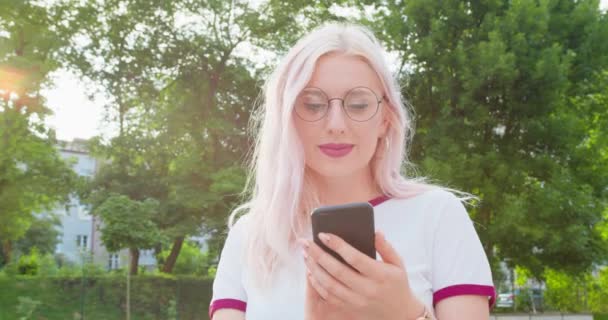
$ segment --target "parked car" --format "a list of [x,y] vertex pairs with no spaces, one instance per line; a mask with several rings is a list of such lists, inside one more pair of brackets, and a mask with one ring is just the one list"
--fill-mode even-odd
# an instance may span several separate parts
[[507,292],[509,293],[500,293],[497,298],[496,305],[494,305],[498,308],[512,308],[513,306],[515,295],[511,292]]

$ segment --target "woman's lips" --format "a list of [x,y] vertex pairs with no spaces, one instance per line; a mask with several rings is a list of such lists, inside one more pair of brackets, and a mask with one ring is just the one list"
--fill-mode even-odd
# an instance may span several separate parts
[[325,154],[331,157],[336,158],[343,157],[350,153],[355,145],[349,144],[325,144],[319,146],[320,150]]

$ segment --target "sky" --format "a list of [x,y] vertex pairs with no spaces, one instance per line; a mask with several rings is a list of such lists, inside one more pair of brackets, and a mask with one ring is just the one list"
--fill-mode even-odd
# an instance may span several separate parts
[[64,69],[61,69],[51,74],[52,81],[55,86],[43,90],[42,95],[46,98],[48,107],[53,111],[53,115],[47,117],[46,120],[47,125],[55,129],[58,139],[63,140],[70,141],[76,138],[84,139],[88,139],[94,136],[101,135],[109,137],[115,134],[106,122],[102,121],[104,116],[104,103],[101,99],[91,100],[87,95],[87,86],[74,74]]
[[[42,95],[46,98],[48,107],[52,110],[54,114],[46,118],[47,125],[55,129],[58,139],[71,141],[76,138],[83,139],[88,139],[94,136],[101,135],[107,138],[115,135],[117,131],[116,126],[112,126],[103,121],[105,113],[104,108],[105,101],[99,97],[93,100],[89,99],[86,92],[90,92],[90,85],[85,84],[74,74],[64,69],[60,69],[51,74],[52,79],[54,84],[52,88],[48,88],[42,91]],[[600,7],[604,10],[608,9],[608,0],[601,0]]]

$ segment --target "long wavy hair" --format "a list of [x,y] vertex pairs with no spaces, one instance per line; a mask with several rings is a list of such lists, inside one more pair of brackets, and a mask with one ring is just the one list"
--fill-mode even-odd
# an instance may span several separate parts
[[231,213],[228,224],[231,229],[238,215],[245,212],[247,219],[247,237],[245,243],[245,260],[256,286],[263,289],[272,283],[273,277],[280,268],[291,263],[297,238],[310,229],[310,212],[320,204],[318,195],[305,169],[304,150],[295,128],[292,112],[296,98],[311,78],[317,61],[321,56],[331,53],[341,53],[361,57],[376,71],[388,100],[387,107],[382,109],[388,119],[388,135],[379,142],[375,154],[370,162],[373,178],[379,190],[393,198],[405,198],[412,197],[430,189],[440,187],[425,182],[424,178],[407,177],[412,167],[406,152],[413,135],[413,126],[408,104],[402,99],[397,80],[391,73],[387,65],[384,49],[370,30],[360,25],[332,23],[320,26],[299,40],[288,52],[265,83],[263,100],[252,117],[251,128],[256,142],[249,163],[249,175],[244,193],[248,199]]

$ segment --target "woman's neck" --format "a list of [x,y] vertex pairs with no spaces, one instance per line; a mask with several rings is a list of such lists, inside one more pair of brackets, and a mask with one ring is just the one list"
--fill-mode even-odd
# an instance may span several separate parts
[[334,205],[355,202],[365,202],[380,196],[381,192],[374,182],[372,174],[368,168],[358,173],[352,175],[340,177],[331,177],[321,176],[315,173],[311,173],[313,183],[318,193],[322,205]]

